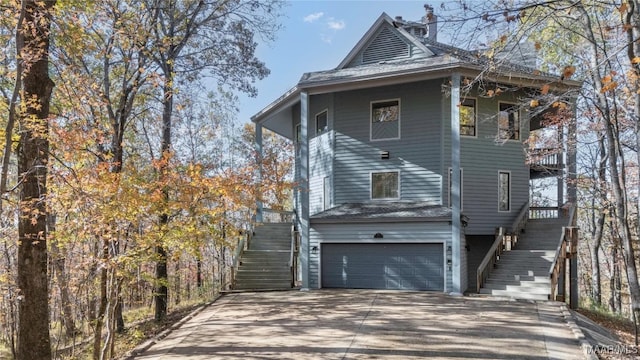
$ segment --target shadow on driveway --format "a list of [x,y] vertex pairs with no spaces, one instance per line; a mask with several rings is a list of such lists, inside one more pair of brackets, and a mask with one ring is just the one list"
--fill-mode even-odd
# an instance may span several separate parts
[[361,290],[319,290],[279,292],[237,293],[226,295],[135,359],[164,359],[416,359],[420,358],[441,359],[582,359],[583,355],[574,336],[563,319],[557,303],[536,303],[468,297],[452,297],[440,293]]

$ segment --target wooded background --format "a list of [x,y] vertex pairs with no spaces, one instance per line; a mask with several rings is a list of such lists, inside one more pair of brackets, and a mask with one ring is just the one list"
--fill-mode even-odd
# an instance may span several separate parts
[[[250,229],[257,199],[276,210],[291,206],[293,145],[272,134],[265,135],[262,180],[258,185],[252,126],[235,122],[237,93],[256,95],[255,82],[269,75],[268,67],[255,56],[257,43],[272,41],[280,29],[283,2],[275,0],[0,0],[0,38],[5,47],[0,56],[0,195],[0,356],[21,359],[50,359],[54,356],[103,359],[116,357],[116,334],[126,330],[132,342],[144,337],[131,326],[150,316],[160,323],[174,310],[211,299],[229,284],[229,270],[240,237]],[[545,84],[520,100],[522,111],[558,113],[570,111],[577,120],[578,192],[582,305],[636,319],[640,308],[640,289],[637,270],[640,138],[640,0],[540,1],[494,1],[448,1],[435,8],[441,24],[447,26],[452,43],[473,50],[485,61],[487,75],[503,60],[526,61],[514,53],[513,44],[530,44],[532,60],[540,70],[585,82],[579,92],[554,95]],[[510,90],[490,81],[482,75],[465,81],[468,89],[483,89],[481,96],[493,97]],[[563,116],[548,116],[547,123],[571,140]],[[552,204],[543,185],[533,193],[532,205]],[[527,146],[539,146],[546,141],[557,144],[558,138],[535,138]],[[575,98],[574,109],[557,100]]]

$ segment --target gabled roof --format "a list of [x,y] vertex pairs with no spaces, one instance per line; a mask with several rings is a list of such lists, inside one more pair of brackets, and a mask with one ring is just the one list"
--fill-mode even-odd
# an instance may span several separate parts
[[[535,87],[547,84],[555,91],[566,90],[581,87],[581,82],[570,80],[561,80],[559,76],[542,72],[536,69],[504,59],[498,60],[486,56],[480,51],[470,51],[444,44],[421,37],[415,37],[396,24],[387,14],[383,13],[336,68],[329,70],[305,73],[296,86],[252,117],[252,121],[259,122],[282,116],[283,112],[299,101],[299,94],[304,91],[310,94],[316,94],[395,84],[447,77],[454,73],[474,78],[480,75],[491,81],[528,87]],[[393,48],[393,41],[401,41],[420,51],[418,55],[399,57],[394,51],[384,52],[384,41],[390,41]],[[370,45],[380,49],[379,55],[389,54],[388,59],[369,63],[355,60],[361,57]],[[384,30],[386,38],[375,44],[377,38]],[[290,129],[288,134],[280,134],[289,137],[293,136]]]
[[381,31],[389,29],[402,40],[409,44],[413,45],[424,52],[426,56],[430,56],[435,55],[430,52],[428,48],[415,37],[400,27],[396,26],[394,21],[390,16],[383,12],[370,28],[355,46],[339,64],[336,69],[343,69],[353,63],[354,60],[366,50],[369,45],[376,40]]

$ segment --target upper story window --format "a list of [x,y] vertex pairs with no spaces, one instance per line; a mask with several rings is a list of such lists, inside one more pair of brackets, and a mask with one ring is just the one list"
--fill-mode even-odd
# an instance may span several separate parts
[[370,140],[385,140],[400,139],[400,99],[394,99],[392,100],[388,100],[372,102],[371,103]]
[[505,103],[499,103],[498,125],[499,139],[502,140],[520,140],[520,116],[517,104]]
[[316,135],[322,134],[322,133],[327,131],[328,129],[328,112],[329,111],[325,110],[316,115]]
[[476,136],[476,100],[471,98],[463,100],[460,104],[459,110],[460,118],[460,135],[467,136]]
[[390,171],[388,172],[375,172],[371,173],[371,199],[399,199],[399,171]]

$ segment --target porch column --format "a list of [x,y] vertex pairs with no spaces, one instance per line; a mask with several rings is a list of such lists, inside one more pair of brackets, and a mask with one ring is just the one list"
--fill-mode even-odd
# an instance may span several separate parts
[[257,191],[258,197],[256,200],[256,222],[263,222],[263,204],[260,197],[261,191],[260,187],[262,183],[263,174],[262,163],[263,152],[262,139],[262,126],[259,122],[255,126],[255,139],[254,144],[256,156],[257,172]]
[[309,278],[310,259],[309,232],[309,156],[308,133],[309,111],[308,96],[308,92],[301,92],[300,96],[301,116],[301,125],[299,147],[300,145],[300,177],[299,181],[300,201],[300,217],[299,221],[300,225],[301,246],[300,253],[301,271],[302,289],[307,291],[310,287]]
[[[564,188],[567,182],[565,177],[566,173],[565,168],[567,162],[561,154],[557,156],[559,157],[557,166],[560,171],[558,171],[558,175],[556,180],[557,192],[557,201],[556,206],[558,209],[558,217],[562,216],[560,208],[564,205]],[[559,144],[565,144],[565,136],[563,131],[563,127],[559,127],[557,136]],[[562,149],[564,154],[568,153],[566,149]]]
[[451,293],[458,294],[462,294],[462,284],[461,263],[462,259],[461,254],[461,243],[460,239],[461,233],[460,185],[461,181],[460,176],[460,120],[459,116],[460,96],[460,74],[456,73],[452,75],[451,81],[452,85],[451,90],[451,166],[452,170],[451,179],[451,183],[452,227],[452,239],[451,243],[452,249],[452,284]]
[[573,115],[567,127],[567,143],[566,161],[567,193],[567,201],[573,205],[577,206],[577,186],[576,182],[577,178],[577,119],[575,115],[577,110],[576,108],[577,99],[573,99]]

